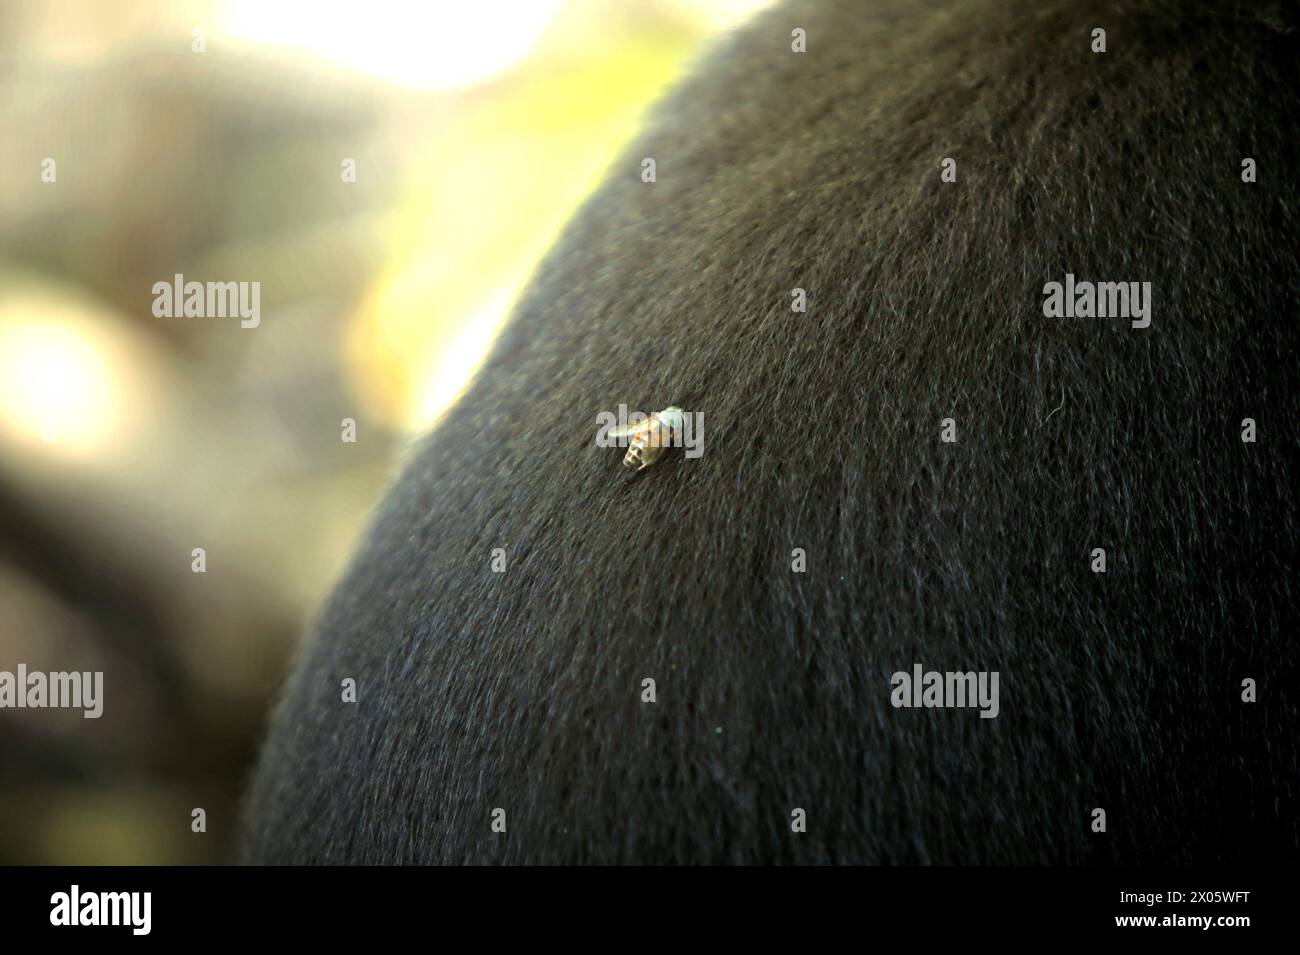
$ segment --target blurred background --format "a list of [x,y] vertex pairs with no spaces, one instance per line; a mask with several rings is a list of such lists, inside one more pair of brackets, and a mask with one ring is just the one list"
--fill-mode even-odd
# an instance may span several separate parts
[[[767,0],[474,0],[346,3],[327,0],[0,0],[0,669],[104,671],[104,716],[88,721],[79,710],[0,709],[0,863],[205,863],[237,860],[238,806],[273,699],[315,607],[328,591],[410,439],[437,422],[474,374],[538,259],[636,130],[644,111],[716,37],[767,5]],[[245,329],[236,318],[155,317],[153,285],[180,273],[190,282],[260,282],[261,325]],[[192,809],[206,810],[207,832],[191,832]],[[205,551],[206,570],[194,572],[196,547]],[[355,422],[355,441],[345,441],[345,418]]]

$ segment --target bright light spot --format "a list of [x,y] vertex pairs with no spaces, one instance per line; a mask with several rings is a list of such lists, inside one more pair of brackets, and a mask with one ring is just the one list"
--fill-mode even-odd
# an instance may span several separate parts
[[418,394],[412,419],[407,422],[408,430],[419,431],[431,426],[449,409],[465,390],[486,358],[497,335],[507,318],[515,296],[515,289],[495,289],[486,305],[475,314],[466,316],[462,330],[436,356],[417,383]]
[[71,325],[32,320],[15,323],[0,323],[0,423],[7,429],[74,452],[94,449],[113,431],[118,410],[112,386],[112,375],[108,360],[92,340]]
[[422,90],[441,90],[474,86],[498,74],[524,58],[561,9],[564,0],[437,0],[413,3],[408,0],[367,0],[359,4],[296,0],[228,0],[221,21],[223,31],[236,39],[296,50],[393,83]]

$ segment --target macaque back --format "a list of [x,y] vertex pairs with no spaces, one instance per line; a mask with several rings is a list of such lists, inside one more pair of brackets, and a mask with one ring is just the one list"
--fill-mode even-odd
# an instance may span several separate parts
[[[275,717],[248,804],[248,858],[265,863],[1180,863],[1294,857],[1297,849],[1297,388],[1299,35],[1294,7],[1277,3],[880,2],[780,5],[723,41],[663,103],[542,264],[475,384],[435,432],[415,448],[304,646]],[[672,451],[629,481],[617,449],[596,446],[597,416],[622,404],[647,413],[673,405],[704,417],[700,455]],[[997,705],[931,705],[924,692],[928,672],[997,675]],[[1069,277],[1071,314],[1053,313],[1046,287]],[[1148,293],[1121,302],[1118,282]]]

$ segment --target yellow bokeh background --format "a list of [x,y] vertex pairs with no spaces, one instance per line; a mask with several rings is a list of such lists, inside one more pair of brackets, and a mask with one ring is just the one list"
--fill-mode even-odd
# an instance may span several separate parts
[[[540,258],[638,130],[647,109],[718,36],[756,13],[767,0],[491,0],[344,3],[327,0],[12,0],[0,5],[0,669],[102,670],[107,700],[99,721],[68,712],[0,709],[0,863],[211,862],[237,858],[239,802],[276,692],[314,611],[337,577],[409,441],[436,423],[473,379]],[[261,323],[244,329],[237,319],[156,316],[152,287],[181,273],[187,281],[259,283]],[[207,832],[192,831],[194,808],[206,810]]]

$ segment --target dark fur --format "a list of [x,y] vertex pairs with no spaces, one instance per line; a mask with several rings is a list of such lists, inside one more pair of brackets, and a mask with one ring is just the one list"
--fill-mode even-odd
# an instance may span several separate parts
[[[1265,4],[885,2],[796,4],[764,16],[723,45],[667,103],[543,265],[477,385],[407,466],[305,650],[277,716],[250,802],[251,859],[266,862],[1186,862],[1296,855],[1297,847],[1296,463],[1298,295],[1296,183],[1300,90],[1294,8]],[[705,455],[691,462],[677,451],[630,483],[621,479],[621,450],[594,447],[595,415],[622,403],[647,412],[674,403],[705,414]],[[1070,270],[1081,278],[1154,282],[1153,327],[1139,331],[1120,319],[1044,319],[1042,285]],[[1001,671],[1001,712],[893,709],[888,678],[912,666]],[[360,703],[340,703],[340,680],[357,678]],[[1089,571],[1091,548],[1107,548],[1109,574]],[[809,53],[790,53],[791,28],[808,30]],[[1092,27],[1107,28],[1109,53],[1089,51]],[[942,157],[958,159],[958,183],[940,183]],[[658,183],[640,182],[641,157],[657,158]],[[1240,441],[1241,418],[1258,419],[1259,443]],[[955,417],[959,443],[940,443],[940,420]],[[509,551],[508,572],[490,573],[491,548]],[[808,314],[790,312],[794,286],[808,289]],[[1241,157],[1258,160],[1259,182],[1241,182]],[[1258,680],[1260,702],[1240,701],[1242,678]],[[658,703],[640,702],[642,678],[657,679]],[[1090,832],[1092,807],[1107,809],[1108,832]],[[807,549],[808,573],[791,572],[792,548]],[[490,831],[492,808],[506,809],[508,833]],[[790,832],[793,808],[808,811],[808,832]]]

